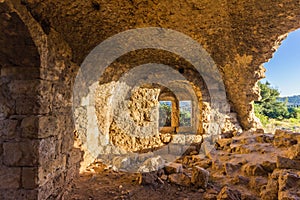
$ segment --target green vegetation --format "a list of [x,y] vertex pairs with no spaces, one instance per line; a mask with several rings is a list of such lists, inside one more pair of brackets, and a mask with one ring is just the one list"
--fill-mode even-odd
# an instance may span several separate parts
[[179,118],[179,125],[182,126],[191,126],[191,114],[192,106],[191,101],[180,101],[179,104],[180,111]]
[[162,127],[170,127],[171,125],[171,119],[172,105],[171,101],[160,101],[159,108],[159,126]]
[[272,87],[269,82],[263,83],[259,83],[261,100],[254,102],[255,115],[258,117],[265,128],[269,127],[276,128],[283,128],[287,129],[296,130],[300,129],[300,108],[292,107],[287,107],[288,99],[289,98],[285,98],[285,101],[282,101],[282,98],[278,98],[280,94],[278,90]]

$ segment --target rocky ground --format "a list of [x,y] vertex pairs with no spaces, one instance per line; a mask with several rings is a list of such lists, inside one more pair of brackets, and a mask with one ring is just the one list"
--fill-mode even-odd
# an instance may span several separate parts
[[295,133],[277,130],[275,134],[264,134],[262,130],[252,132],[245,132],[241,135],[230,138],[223,138],[218,141],[215,150],[201,154],[184,156],[171,163],[166,163],[155,172],[145,173],[130,173],[121,171],[117,172],[100,163],[95,163],[88,168],[86,172],[80,175],[64,196],[64,199],[156,199],[182,199],[186,200],[197,199],[220,199],[236,200],[241,199],[250,200],[255,199],[274,200],[278,199],[283,200],[295,200],[300,199],[300,133]]

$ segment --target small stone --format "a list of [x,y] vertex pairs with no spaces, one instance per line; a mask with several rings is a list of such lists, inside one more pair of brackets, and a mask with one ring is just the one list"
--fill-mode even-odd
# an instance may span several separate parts
[[158,177],[156,173],[152,172],[150,173],[140,173],[138,179],[138,183],[141,185],[155,185],[156,183],[156,181]]
[[164,176],[163,174],[160,178],[162,179],[160,180],[167,181],[168,177],[168,176],[164,174]]
[[158,171],[158,170],[163,168],[165,165],[165,160],[160,157],[161,156],[155,156],[157,157],[150,158],[145,161],[139,168],[138,171],[141,172],[145,172]]
[[227,175],[230,174],[231,174],[241,168],[241,165],[238,163],[224,163],[224,169]]
[[165,173],[167,174],[180,173],[181,173],[183,169],[182,164],[178,163],[173,163],[174,162],[170,163],[167,163],[164,169],[165,169]]
[[230,189],[228,186],[224,186],[226,187],[223,187],[219,194],[218,193],[217,199],[220,200],[241,200],[241,193],[239,191]]
[[112,165],[118,169],[125,169],[129,167],[130,165],[130,159],[127,157],[115,157],[112,162]]
[[187,187],[191,185],[191,178],[185,174],[184,173],[180,173],[178,174],[172,174],[168,176],[170,182],[178,185],[185,186]]
[[200,167],[196,166],[194,167],[193,168],[193,169],[191,181],[196,187],[200,187],[204,189],[208,187],[207,186],[209,178],[209,172],[206,170]]

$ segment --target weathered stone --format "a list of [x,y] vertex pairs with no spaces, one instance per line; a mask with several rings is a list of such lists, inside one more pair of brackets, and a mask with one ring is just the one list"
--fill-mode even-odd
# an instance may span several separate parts
[[170,144],[168,145],[169,149],[169,154],[178,155],[179,156],[183,154],[185,152],[182,151],[182,147],[183,146],[174,144]]
[[74,143],[74,134],[72,132],[68,132],[70,133],[66,133],[64,136],[63,134],[61,146],[61,151],[62,153],[66,153],[70,151],[73,147]]
[[230,139],[219,139],[217,142],[218,145],[220,149],[225,149],[229,148],[232,140]]
[[[6,167],[2,166],[4,167],[0,167],[0,191],[3,189],[18,189],[20,186],[20,182],[21,168],[10,168]],[[1,191],[0,193],[1,195]]]
[[172,162],[170,163],[166,163],[164,169],[166,174],[181,173],[183,169],[182,164],[178,163],[174,163]]
[[279,156],[277,156],[277,160],[276,165],[277,163],[277,168],[282,169],[295,169],[300,170],[300,161],[296,160],[291,160],[291,159]]
[[138,179],[138,183],[142,185],[153,185],[157,184],[157,181],[158,177],[156,173],[157,172],[151,172],[149,173],[140,173]]
[[187,187],[191,185],[191,178],[185,174],[183,173],[178,173],[176,174],[171,174],[168,176],[168,180],[172,183],[183,186]]
[[29,141],[19,142],[20,143],[14,142],[7,142],[3,143],[3,163],[8,166],[33,166],[37,165],[38,161],[38,157],[39,155],[38,150],[39,142],[37,141],[31,141],[27,140]]
[[183,134],[175,134],[177,135],[173,135],[172,138],[172,143],[176,144],[185,145],[185,135]]
[[128,169],[126,168],[130,167],[130,158],[125,156],[126,157],[122,157],[122,156],[120,157],[115,157],[112,162],[112,165],[116,167],[118,169]]
[[272,173],[276,168],[276,162],[264,161],[263,161],[261,165],[266,172]]
[[206,188],[208,183],[209,177],[209,172],[206,170],[200,167],[195,166],[194,168],[193,166],[193,169],[191,181],[196,187],[200,187],[204,189]]
[[223,164],[225,172],[227,175],[228,175],[233,173],[241,168],[241,164],[239,163],[225,163]]
[[9,200],[24,199],[37,200],[38,198],[38,190],[34,190],[18,189],[19,190],[13,189],[9,189],[1,190],[0,188],[0,199],[5,200]]
[[82,153],[81,149],[77,148],[73,148],[71,152],[69,154],[67,160],[67,166],[71,167],[72,166],[75,164],[80,163],[78,162],[82,161],[83,157],[83,151]]
[[293,146],[288,149],[288,157],[293,160],[300,160],[300,143],[297,143],[299,144]]
[[277,129],[275,133],[274,138],[273,144],[277,147],[289,147],[293,145],[298,143],[297,138],[300,137],[300,133],[295,133],[287,131],[285,131]]
[[267,185],[268,181],[268,179],[264,177],[258,176],[260,177],[251,177],[250,184],[249,182],[250,187],[257,191],[261,191],[261,189],[262,187]]
[[267,173],[260,164],[255,164],[257,163],[253,164],[250,163],[246,164],[242,167],[242,170],[246,175],[251,176],[264,176],[268,175],[268,171]]
[[17,129],[18,121],[16,120],[0,120],[0,136],[2,136],[2,139],[9,139],[16,138],[17,136]]
[[234,184],[247,185],[250,183],[250,179],[247,177],[239,175],[235,176],[235,177],[233,181]]
[[145,161],[139,168],[138,171],[141,172],[147,172],[156,171],[163,168],[165,165],[165,160],[160,157],[161,156],[155,156],[157,157],[150,158]]
[[[291,171],[283,171],[279,176],[278,181],[279,189],[279,193],[285,191],[289,191],[290,195],[290,197],[295,197],[300,198],[299,190],[300,186],[300,175],[295,173]],[[286,198],[281,198],[284,199]]]
[[207,159],[200,161],[196,162],[192,165],[197,166],[204,168],[205,169],[209,168],[212,164],[212,161],[208,159]]
[[22,187],[25,189],[35,189],[38,185],[38,171],[36,167],[23,167],[22,170]]
[[189,145],[195,143],[200,143],[202,140],[203,139],[201,135],[187,135],[185,136],[186,144]]
[[226,186],[224,187],[223,187],[219,194],[218,193],[217,200],[240,200],[241,198],[241,193],[239,191],[230,189],[230,188]]

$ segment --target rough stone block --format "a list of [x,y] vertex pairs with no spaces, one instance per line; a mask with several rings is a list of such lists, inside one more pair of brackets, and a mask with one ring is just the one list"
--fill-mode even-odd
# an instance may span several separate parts
[[37,94],[38,92],[37,88],[39,84],[39,80],[13,80],[8,84],[11,93],[14,99],[15,98],[22,96],[33,96]]
[[39,73],[39,68],[35,67],[21,67],[23,68],[12,66],[8,66],[6,67],[2,67],[1,70],[1,77],[5,77],[9,78],[13,80],[28,80],[35,79],[39,78],[40,74]]
[[39,117],[38,123],[39,129],[38,134],[38,138],[45,138],[50,136],[54,136],[58,134],[57,131],[58,126],[56,118],[51,116],[41,116],[43,117]]
[[1,168],[0,166],[0,190],[3,189],[16,189],[20,187],[21,173],[21,168],[17,168],[7,167],[2,166]]
[[168,146],[164,146],[160,148],[155,151],[154,152],[155,155],[167,155],[169,153]]
[[176,163],[170,162],[172,163],[167,163],[164,169],[165,169],[165,173],[167,174],[180,173],[184,170],[183,169],[182,164],[178,163]]
[[76,165],[74,165],[67,169],[66,179],[64,180],[66,180],[66,184],[71,183],[69,182],[73,181],[73,179],[77,176],[79,171],[79,167]]
[[204,189],[208,187],[207,186],[209,178],[209,172],[206,170],[200,167],[196,166],[197,167],[193,167],[191,182],[197,187],[200,187]]
[[300,143],[297,143],[299,144],[293,146],[289,148],[288,155],[289,158],[292,159],[296,160],[300,160]]
[[183,173],[179,173],[177,174],[172,174],[168,176],[169,181],[172,183],[183,186],[187,187],[191,185],[191,178],[185,174]]
[[43,165],[38,168],[38,176],[39,184],[42,185],[44,184],[56,174],[58,173],[62,173],[66,168],[66,160],[67,160],[65,155],[62,155],[56,158],[57,159],[50,160],[47,162],[43,163]]
[[172,138],[172,143],[177,144],[179,144],[184,145],[185,143],[185,135],[183,134],[175,134],[177,135],[173,135]]
[[72,132],[65,134],[62,139],[62,143],[61,150],[62,153],[66,153],[70,151],[73,148],[74,144],[74,136],[73,132]]
[[0,122],[0,135],[2,139],[9,139],[16,138],[17,136],[17,130],[18,120],[3,120],[1,121]]
[[68,167],[78,163],[82,160],[83,156],[83,152],[79,149],[77,148],[73,148],[71,152],[69,154],[67,160],[67,165]]
[[34,166],[38,164],[38,156],[39,158],[38,150],[39,142],[36,140],[32,141],[28,141],[18,142],[20,143],[15,142],[9,143],[11,142],[5,142],[3,145],[3,163],[7,166]]
[[23,119],[21,123],[21,133],[22,137],[34,138],[38,138],[38,117],[34,116],[30,116]]
[[141,185],[155,185],[158,178],[157,174],[155,173],[157,172],[153,172],[149,173],[140,173],[138,179],[138,183]]
[[182,147],[183,146],[174,144],[170,144],[168,145],[169,149],[169,154],[177,155],[181,155],[185,152],[182,151]]
[[225,188],[224,186],[218,195],[217,198],[219,200],[240,200],[241,198],[241,193],[237,190],[233,190],[231,189],[227,186],[225,186]]
[[23,167],[22,170],[22,187],[25,189],[35,189],[38,185],[38,171],[37,167]]
[[253,163],[255,164],[247,163],[249,164],[245,164],[242,168],[242,170],[246,175],[251,176],[267,176],[268,174],[268,172],[264,170],[264,168],[259,164]]
[[53,160],[56,156],[57,155],[59,154],[60,150],[61,149],[57,149],[57,145],[58,139],[54,137],[48,137],[50,138],[45,138],[38,141],[40,141],[38,150],[39,154],[39,163],[42,165],[49,161],[49,160]]
[[300,170],[300,161],[296,160],[291,160],[291,159],[279,156],[277,158],[277,163],[276,161],[277,167],[277,168],[284,169],[293,169]]
[[188,145],[194,143],[200,143],[202,140],[202,136],[200,135],[186,135],[185,138],[187,146]]
[[21,115],[29,115],[44,114],[48,114],[51,110],[51,100],[46,98],[46,96],[43,100],[40,96],[39,98],[35,97],[36,98],[30,97],[19,97],[17,98],[16,99],[16,114]]
[[19,189],[18,190],[14,189],[9,189],[1,190],[0,188],[0,199],[3,200],[37,200],[38,198],[38,192],[37,190],[33,190]]

